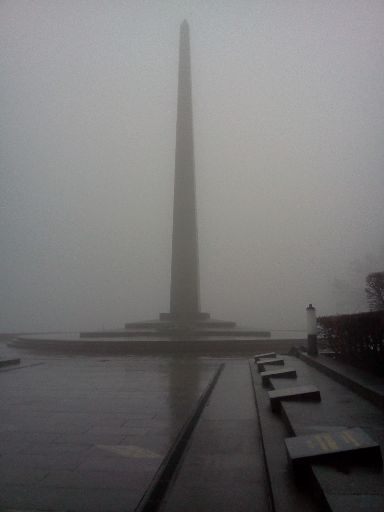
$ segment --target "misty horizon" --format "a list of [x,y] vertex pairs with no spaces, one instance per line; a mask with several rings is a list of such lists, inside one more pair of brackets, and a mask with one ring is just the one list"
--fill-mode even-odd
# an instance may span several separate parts
[[1,331],[71,331],[122,326],[127,321],[151,319],[169,310],[179,24],[187,18],[191,32],[192,82],[200,272],[201,309],[219,318],[265,329],[302,329],[305,325],[305,306],[312,302],[320,315],[368,310],[364,290],[367,273],[382,270],[384,253],[382,215],[384,145],[384,77],[382,72],[384,4],[380,2],[262,2],[213,2],[192,7],[186,2],[152,3],[4,2],[0,5],[1,41],[2,180],[1,215],[2,257]]

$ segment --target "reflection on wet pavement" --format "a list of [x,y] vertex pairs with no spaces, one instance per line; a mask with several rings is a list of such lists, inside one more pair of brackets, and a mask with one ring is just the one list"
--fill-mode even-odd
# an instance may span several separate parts
[[183,426],[218,365],[213,361],[155,358],[114,358],[108,359],[79,357],[23,359],[23,368],[13,371],[0,371],[0,455],[1,506],[14,509],[91,510],[133,510],[156,473],[164,457],[174,441],[178,431]]

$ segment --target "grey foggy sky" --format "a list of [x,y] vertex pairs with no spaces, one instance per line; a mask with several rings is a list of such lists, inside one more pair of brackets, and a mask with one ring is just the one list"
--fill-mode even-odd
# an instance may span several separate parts
[[384,1],[367,1],[175,1],[10,1],[0,3],[0,30],[1,270],[0,331],[65,330],[122,326],[125,321],[152,318],[169,309],[169,292],[179,24],[186,17],[191,29],[192,69],[202,308],[216,317],[262,328],[302,328],[306,303],[313,302],[321,315],[365,309],[364,276],[370,271],[383,270],[384,116]]

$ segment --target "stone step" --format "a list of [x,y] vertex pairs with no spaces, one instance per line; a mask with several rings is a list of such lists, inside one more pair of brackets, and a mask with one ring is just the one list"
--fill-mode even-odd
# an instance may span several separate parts
[[266,371],[266,366],[276,365],[279,366],[284,366],[285,363],[283,358],[272,358],[270,359],[262,359],[261,361],[257,362],[257,365],[259,373],[265,371]]
[[272,358],[276,358],[276,353],[274,352],[268,352],[270,353],[256,354],[254,357],[254,361],[256,362],[260,360],[261,359],[265,358],[269,359]]
[[316,386],[312,385],[306,385],[302,386],[298,386],[285,388],[282,388],[268,392],[269,397],[272,410],[275,411],[279,410],[282,400],[286,401],[289,400],[306,400],[321,401],[321,397],[320,392]]
[[286,368],[282,369],[278,369],[265,371],[260,373],[262,380],[263,385],[267,385],[270,384],[270,379],[273,378],[297,378],[297,374],[295,369],[291,368]]

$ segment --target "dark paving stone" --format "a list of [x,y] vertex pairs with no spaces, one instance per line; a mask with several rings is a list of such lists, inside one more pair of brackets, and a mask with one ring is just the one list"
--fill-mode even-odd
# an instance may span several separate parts
[[35,435],[41,433],[43,438],[47,434],[52,434],[51,438],[52,437],[56,437],[60,434],[72,433],[77,434],[77,433],[81,434],[86,432],[90,430],[90,425],[82,426],[74,424],[52,424],[48,418],[46,422],[40,420],[27,422],[18,424],[6,424],[2,426],[2,432],[11,432],[32,433]]
[[145,436],[132,438],[130,443],[122,443],[113,445],[107,444],[96,444],[87,451],[85,461],[92,459],[118,458],[123,459],[129,458],[133,459],[138,458],[162,458],[166,453],[172,441],[172,439],[167,436],[157,436],[155,435],[152,437]]
[[162,509],[167,512],[178,512],[215,511],[248,512],[254,510],[260,512],[269,510],[268,503],[260,492],[254,491],[263,484],[256,479],[250,483],[232,481],[231,492],[222,491],[228,486],[228,481],[219,482],[215,486],[211,481],[205,485],[197,486],[180,486],[174,492],[170,501],[166,500]]
[[[224,455],[229,453],[234,454],[242,454],[254,449],[254,444],[255,424],[254,419],[237,420],[227,421],[219,421],[203,419],[199,427],[199,436],[194,436],[193,443],[194,448],[198,454],[204,454],[204,456],[210,456],[214,455],[218,456]],[[207,441],[209,438],[209,444]]]
[[104,433],[102,436],[101,434],[87,433],[89,432],[81,434],[74,434],[70,433],[66,434],[61,434],[57,435],[53,441],[54,444],[63,444],[68,445],[68,444],[84,446],[92,446],[96,444],[118,444],[122,442],[127,435],[120,434],[108,434]]
[[137,492],[121,489],[94,489],[84,492],[84,489],[34,486],[9,486],[1,490],[1,505],[3,510],[6,508],[19,511],[30,510],[46,510],[80,512],[104,512],[108,511],[121,512],[133,511],[137,503]]
[[154,452],[153,451],[154,456],[146,456],[141,458],[137,457],[123,458],[125,457],[112,456],[105,453],[88,457],[77,466],[78,471],[101,471],[105,472],[109,471],[120,472],[127,472],[131,471],[133,473],[142,471],[146,472],[150,470],[155,471],[159,466],[164,455]]
[[48,471],[48,470],[53,468],[60,469],[75,469],[80,463],[83,457],[83,453],[69,452],[64,452],[62,453],[46,453],[42,454],[30,453],[26,457],[24,453],[9,454],[0,457],[0,469],[24,467],[32,469],[40,469]]
[[[357,460],[355,463],[350,462],[345,467],[341,464],[332,465],[322,464],[313,464],[312,468],[317,477],[321,479],[322,489],[325,494],[330,495],[335,494],[336,489],[335,484],[335,468],[337,468],[337,493],[341,495],[352,495],[361,493],[367,495],[384,495],[384,478],[382,470],[376,466],[364,464],[363,467]],[[356,481],[359,481],[359,487],[356,486]]]
[[[4,466],[0,468],[0,478],[1,486],[10,485],[26,485],[35,484],[41,481],[45,478],[48,473],[46,470],[36,469],[36,467],[33,471],[28,467],[9,465]],[[1,502],[1,493],[0,495],[0,504]]]
[[21,444],[17,452],[21,456],[30,458],[37,456],[54,460],[59,457],[67,458],[67,455],[77,457],[84,458],[85,454],[91,450],[90,446],[77,445],[57,444],[50,444],[46,445],[42,444],[38,445],[29,444]]
[[89,489],[122,489],[144,493],[149,481],[153,476],[153,470],[136,472],[128,471],[87,471],[77,470],[75,471],[52,471],[45,475],[44,479],[41,483],[44,487],[63,488],[71,488],[84,489],[87,493]]
[[382,512],[384,509],[384,496],[376,495],[360,495],[353,494],[349,495],[333,495],[328,497],[328,502],[333,512]]

